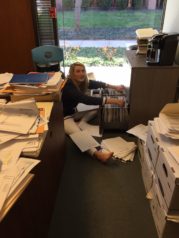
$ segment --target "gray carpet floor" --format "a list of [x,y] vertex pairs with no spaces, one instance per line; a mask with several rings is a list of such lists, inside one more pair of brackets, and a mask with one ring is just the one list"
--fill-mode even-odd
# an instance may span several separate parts
[[[88,154],[80,152],[78,149],[67,136],[67,155],[54,211],[48,238],[69,238],[73,237],[84,238],[157,238],[157,234],[148,201],[145,196],[145,191],[142,179],[140,163],[136,153],[134,161],[125,163],[118,161],[114,163],[103,164],[100,162],[91,158]],[[135,141],[134,137],[122,134],[108,132],[104,134],[104,138],[120,136],[129,141]]]

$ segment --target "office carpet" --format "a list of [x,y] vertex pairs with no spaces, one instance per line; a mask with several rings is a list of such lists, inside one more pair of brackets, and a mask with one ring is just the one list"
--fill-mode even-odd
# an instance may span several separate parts
[[[105,164],[93,159],[88,154],[82,153],[77,148],[67,136],[67,153],[65,165],[57,198],[49,233],[49,238],[69,238],[73,237],[84,238],[157,238],[157,234],[148,201],[145,196],[145,192],[141,174],[141,169],[139,160],[136,154],[134,161],[125,163],[118,161],[114,163]],[[115,136],[119,136],[119,133],[115,132],[105,132],[104,138]],[[133,141],[136,139],[123,133],[120,136],[129,141]]]

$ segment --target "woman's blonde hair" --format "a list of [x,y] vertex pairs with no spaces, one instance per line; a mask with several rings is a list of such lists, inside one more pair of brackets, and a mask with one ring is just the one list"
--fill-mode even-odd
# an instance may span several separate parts
[[76,87],[81,91],[86,92],[86,91],[88,87],[88,79],[86,74],[84,81],[80,83],[82,84],[78,85],[75,80],[74,75],[75,68],[76,66],[80,66],[84,68],[84,69],[86,73],[86,70],[85,65],[79,62],[76,62],[70,65],[69,73],[67,77],[67,78],[72,80]]

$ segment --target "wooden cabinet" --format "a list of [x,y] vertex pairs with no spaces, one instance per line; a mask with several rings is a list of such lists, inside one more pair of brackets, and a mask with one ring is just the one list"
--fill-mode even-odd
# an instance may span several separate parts
[[129,103],[130,101],[129,114],[129,128],[141,123],[147,125],[148,120],[152,120],[155,116],[156,118],[164,105],[171,102],[175,102],[176,98],[177,89],[177,85],[179,80],[179,66],[175,65],[169,66],[150,66],[146,65],[145,59],[145,55],[136,55],[136,51],[132,50],[128,50],[130,51],[126,51],[126,56],[127,62],[130,67],[131,78],[130,82]]
[[5,1],[1,1],[0,16],[1,16],[0,27],[1,31],[0,46],[1,58],[0,69],[0,73],[8,72],[13,73],[26,73],[34,70],[31,53],[31,49],[35,47],[36,44],[35,39],[35,33],[33,24],[32,7],[32,1],[16,0],[7,0]]
[[58,102],[54,102],[53,108],[51,113],[48,132],[42,149],[38,158],[36,158],[42,161],[33,169],[32,173],[35,175],[30,184],[23,193],[0,224],[0,231],[1,237],[37,238],[44,238],[48,237],[48,231],[52,215],[59,186],[60,178],[62,173],[64,161],[65,151],[65,135],[63,125],[63,120],[62,105]]

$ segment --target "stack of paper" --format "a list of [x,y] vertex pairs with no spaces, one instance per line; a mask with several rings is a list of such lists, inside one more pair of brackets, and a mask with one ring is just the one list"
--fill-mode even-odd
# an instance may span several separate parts
[[[19,191],[21,189],[20,185],[23,180],[25,180],[32,168],[38,164],[41,161],[28,158],[19,158],[12,166],[12,164],[8,166],[7,165],[2,167],[0,173],[0,221],[3,216],[3,211],[4,207],[6,204],[6,202],[8,199],[16,189],[18,187]],[[4,166],[4,161],[3,164]]]
[[137,29],[136,31],[137,41],[138,46],[137,51],[136,53],[139,54],[146,54],[147,52],[147,47],[149,39],[151,39],[154,35],[158,34],[158,31],[156,29],[150,28],[145,28],[141,29]]
[[[36,104],[34,99],[27,99],[29,100],[24,100],[13,103],[11,102],[0,106],[0,161],[4,158],[9,158],[10,162],[12,159],[11,155],[15,155],[19,151],[18,148],[20,144],[23,145],[16,159],[20,156],[21,152],[25,155],[37,157],[39,153],[46,135],[48,128],[48,119],[49,115],[45,113],[45,102],[43,107],[38,108]],[[11,146],[12,148],[12,154],[11,151]]]
[[35,122],[38,116],[38,109],[35,103],[35,100],[31,99],[32,100],[21,101],[14,103],[10,102],[4,105],[0,108],[0,130],[3,131],[16,133],[27,134]]
[[115,157],[124,161],[133,161],[135,153],[136,148],[136,144],[133,142],[128,142],[123,139],[120,137],[116,137],[114,138],[104,139],[102,142],[101,146],[110,151],[113,152]]
[[64,81],[61,77],[62,73],[60,72],[57,72],[53,73],[32,73],[24,75],[24,74],[17,75],[13,75],[11,80],[10,80],[9,84],[5,84],[3,88],[0,91],[2,93],[10,93],[12,96],[13,101],[15,101],[31,97],[36,97],[40,96],[51,95],[59,93],[60,90],[64,82]]
[[157,129],[158,133],[162,134],[167,137],[169,137],[173,139],[179,139],[179,103],[168,103],[170,104],[166,104],[159,114],[159,116],[158,118],[154,118],[154,123]]

